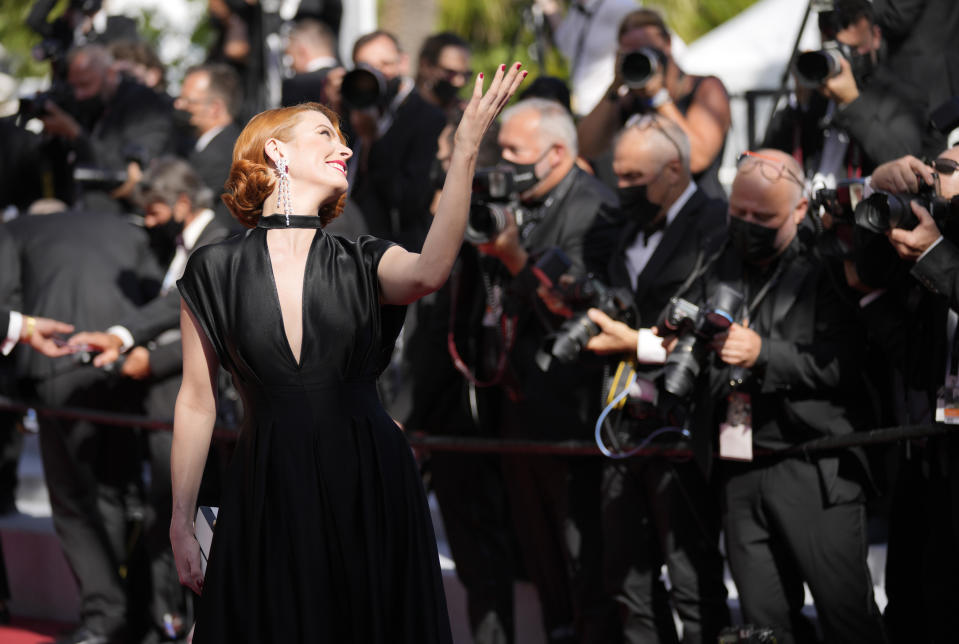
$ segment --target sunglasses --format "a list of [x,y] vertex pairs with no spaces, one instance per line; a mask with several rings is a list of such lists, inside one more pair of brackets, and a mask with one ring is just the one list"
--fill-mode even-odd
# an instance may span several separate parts
[[747,173],[758,167],[762,176],[771,182],[775,182],[784,176],[795,183],[805,192],[805,182],[792,171],[781,161],[773,157],[750,151],[745,151],[738,156],[737,161],[737,167],[742,173]]
[[930,163],[934,168],[938,174],[948,176],[953,174],[959,167],[959,162],[946,158],[938,158]]

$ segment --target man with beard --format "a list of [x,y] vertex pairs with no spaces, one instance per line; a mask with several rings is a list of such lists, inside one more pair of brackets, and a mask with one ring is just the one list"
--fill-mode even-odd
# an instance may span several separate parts
[[453,110],[462,109],[465,105],[458,95],[472,75],[470,47],[463,39],[451,32],[443,32],[427,37],[420,50],[416,83],[417,89],[426,100],[442,109],[448,114]]
[[745,622],[777,630],[777,641],[816,641],[815,632],[801,612],[804,601],[803,581],[809,585],[825,641],[874,643],[886,641],[866,561],[866,523],[864,506],[869,477],[862,449],[855,448],[795,457],[768,454],[815,438],[853,433],[860,422],[862,408],[857,405],[863,390],[859,355],[863,334],[851,305],[837,292],[824,261],[803,245],[796,233],[808,207],[797,160],[776,149],[742,154],[730,197],[727,248],[683,296],[691,302],[704,303],[724,285],[744,295],[740,308],[730,311],[733,321],[726,332],[715,335],[696,385],[690,432],[711,434],[718,425],[719,465],[722,522],[729,566],[738,590]]
[[[164,237],[164,243],[174,242],[176,250],[165,274],[158,296],[122,323],[112,327],[105,333],[80,333],[70,340],[74,344],[89,344],[104,350],[95,360],[96,366],[106,366],[116,359],[120,352],[128,352],[118,372],[127,378],[145,382],[149,387],[145,402],[146,413],[152,418],[171,419],[181,379],[182,355],[178,325],[179,297],[175,282],[182,274],[189,256],[196,248],[222,240],[229,233],[215,218],[210,206],[211,192],[186,162],[169,156],[155,161],[146,172],[137,198],[145,212],[144,223],[152,237]],[[168,537],[171,514],[170,454],[173,434],[167,431],[151,431],[146,437],[146,448],[151,474],[148,498],[151,511],[146,528],[146,547],[149,558],[152,593],[150,609],[151,642],[183,637],[189,626],[185,591],[179,584]]]
[[838,74],[826,78],[820,87],[811,89],[800,86],[790,105],[773,115],[763,146],[780,149],[800,160],[806,177],[816,186],[834,187],[837,180],[868,175],[879,164],[921,150],[924,101],[924,93],[911,89],[906,78],[892,73],[881,64],[882,34],[870,0],[838,0],[834,9],[821,15],[820,26],[824,46],[836,46],[841,53]]
[[[712,437],[703,431],[692,436],[698,460],[676,460],[659,456],[608,461],[604,466],[603,514],[606,590],[619,602],[625,642],[677,641],[670,603],[683,623],[683,642],[714,642],[729,621],[719,541],[719,505],[707,471]],[[627,361],[638,360],[637,374],[643,387],[654,388],[667,353],[651,328],[660,325],[670,299],[686,287],[688,278],[714,254],[726,235],[726,203],[708,198],[689,176],[689,141],[681,128],[671,121],[653,114],[631,118],[615,143],[613,166],[619,185],[620,209],[626,224],[608,269],[608,285],[631,290],[638,318],[635,329],[593,308],[589,316],[603,331],[589,340],[586,348],[599,354],[616,355]],[[615,428],[620,443],[634,442],[669,423],[666,406],[637,402]],[[672,591],[668,596],[659,574],[665,563]]]

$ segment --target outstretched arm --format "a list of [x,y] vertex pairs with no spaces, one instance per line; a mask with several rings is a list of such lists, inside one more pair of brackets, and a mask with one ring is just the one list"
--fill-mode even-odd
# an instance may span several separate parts
[[193,315],[186,306],[181,304],[181,327],[183,351],[183,377],[175,408],[171,467],[173,502],[170,536],[180,583],[199,594],[202,589],[203,577],[198,543],[195,539],[193,526],[198,492],[216,418],[216,381],[218,360],[214,350]]
[[516,90],[528,72],[520,71],[520,62],[507,69],[503,64],[496,73],[488,92],[482,92],[483,78],[482,73],[476,78],[473,95],[456,132],[450,166],[435,215],[421,253],[411,253],[397,246],[391,247],[383,256],[378,267],[382,304],[408,304],[440,288],[447,278],[463,239],[470,203],[471,188],[479,146],[488,128]]

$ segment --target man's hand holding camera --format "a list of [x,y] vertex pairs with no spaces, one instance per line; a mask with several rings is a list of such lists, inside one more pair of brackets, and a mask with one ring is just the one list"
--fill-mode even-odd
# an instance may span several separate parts
[[[914,156],[907,156],[888,162],[877,167],[870,180],[872,189],[898,193],[918,193],[924,184],[928,186],[936,185],[936,174],[934,169]],[[911,201],[909,206],[919,221],[913,229],[893,228],[886,232],[888,239],[902,260],[915,262],[941,237],[941,233],[935,221],[927,209],[915,201]]]
[[76,140],[82,134],[82,129],[77,120],[51,100],[46,100],[44,104],[45,113],[41,120],[44,126],[44,132],[49,135],[61,137],[70,141]]
[[848,105],[857,99],[860,94],[859,88],[854,77],[850,63],[843,57],[839,58],[840,72],[836,75],[826,79],[822,87],[823,94],[841,106]]
[[917,261],[941,236],[941,232],[927,209],[914,201],[909,203],[913,212],[919,220],[919,224],[912,230],[908,230],[896,228],[887,232],[888,239],[902,259],[908,261]]
[[712,345],[722,361],[728,365],[749,368],[754,366],[759,356],[762,344],[762,339],[756,332],[748,328],[748,320],[742,325],[734,322],[725,333],[719,334],[715,337]]
[[635,352],[638,345],[639,332],[623,322],[615,320],[599,309],[591,308],[588,312],[589,319],[600,328],[601,332],[590,339],[584,348],[598,354],[604,355]]

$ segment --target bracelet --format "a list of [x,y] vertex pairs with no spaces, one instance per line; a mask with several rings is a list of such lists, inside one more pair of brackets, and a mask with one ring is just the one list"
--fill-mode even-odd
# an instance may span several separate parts
[[37,322],[36,318],[31,316],[25,316],[24,325],[25,323],[25,328],[23,337],[24,341],[29,341],[32,337],[36,328]]
[[668,91],[665,87],[658,89],[655,95],[647,101],[650,108],[657,109],[672,100]]

